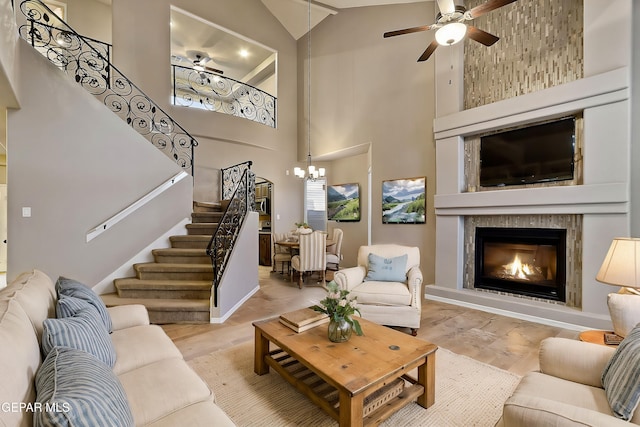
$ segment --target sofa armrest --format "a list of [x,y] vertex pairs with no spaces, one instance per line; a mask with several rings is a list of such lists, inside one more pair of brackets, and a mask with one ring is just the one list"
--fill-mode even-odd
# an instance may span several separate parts
[[354,288],[359,285],[363,282],[366,275],[366,271],[364,267],[360,266],[355,267],[347,268],[337,271],[334,275],[334,280],[340,289],[342,289],[350,291]]
[[592,386],[602,388],[601,376],[605,366],[614,353],[615,349],[602,345],[584,342],[576,340],[556,337],[543,339],[540,345],[539,357],[540,372],[570,381]]
[[148,313],[145,306],[138,304],[127,305],[108,307],[107,309],[112,321],[112,328],[114,331],[128,328],[136,326],[150,325]]
[[515,393],[504,403],[502,420],[497,424],[508,427],[513,426],[546,426],[567,427],[590,426],[630,426],[629,422],[616,418],[612,414],[607,414],[586,408],[552,400],[540,396],[524,395]]

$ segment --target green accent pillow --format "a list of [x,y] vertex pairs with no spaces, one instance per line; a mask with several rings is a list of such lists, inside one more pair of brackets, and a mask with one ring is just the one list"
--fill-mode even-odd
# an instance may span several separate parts
[[630,420],[640,400],[640,323],[622,340],[614,354],[606,366],[602,374],[602,383],[608,400],[614,415],[624,420]]
[[36,401],[42,404],[43,410],[34,412],[33,426],[37,427],[46,426],[94,426],[125,427],[134,426],[132,413],[124,390],[118,378],[109,367],[91,355],[83,351],[66,347],[53,347],[36,373],[35,382],[37,393]]
[[408,258],[407,254],[398,257],[390,258],[385,258],[372,253],[368,254],[368,271],[364,281],[381,281],[404,282],[406,281],[406,266]]

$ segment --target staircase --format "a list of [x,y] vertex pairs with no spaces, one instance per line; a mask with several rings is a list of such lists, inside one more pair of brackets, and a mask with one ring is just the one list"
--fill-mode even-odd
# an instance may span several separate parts
[[151,323],[157,324],[174,323],[210,323],[210,302],[213,274],[211,259],[205,251],[225,208],[225,203],[209,203],[195,202],[192,214],[192,223],[186,225],[187,235],[170,236],[171,247],[151,250],[155,262],[134,264],[135,277],[121,278],[113,280],[117,293],[100,295],[107,306],[113,306],[129,304],[142,304],[147,308]]

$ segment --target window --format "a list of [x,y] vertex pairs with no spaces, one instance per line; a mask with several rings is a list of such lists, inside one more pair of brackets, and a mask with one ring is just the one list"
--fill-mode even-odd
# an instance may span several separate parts
[[316,180],[305,180],[305,190],[304,221],[314,230],[326,231],[327,206],[326,199],[326,179],[318,179]]

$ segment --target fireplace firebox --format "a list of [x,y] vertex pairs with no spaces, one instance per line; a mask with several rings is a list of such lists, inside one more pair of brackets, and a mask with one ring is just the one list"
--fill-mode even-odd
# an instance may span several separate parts
[[474,287],[564,302],[566,301],[566,229],[477,227],[475,242],[475,264]]

